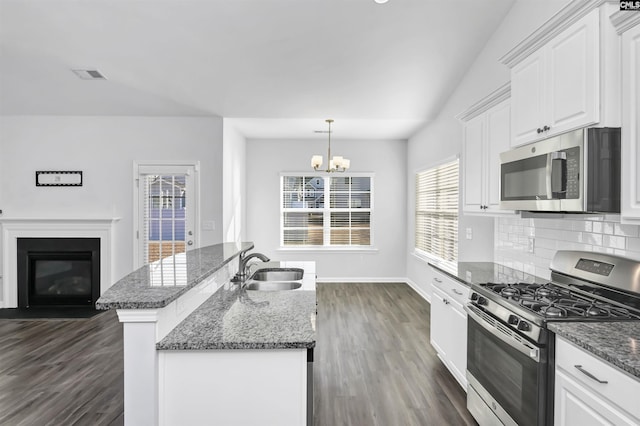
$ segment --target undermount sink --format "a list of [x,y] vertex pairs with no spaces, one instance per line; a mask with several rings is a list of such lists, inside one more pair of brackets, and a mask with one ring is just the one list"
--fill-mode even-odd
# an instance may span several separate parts
[[254,281],[246,284],[246,290],[271,291],[294,290],[301,287],[303,283],[292,281]]
[[[301,280],[304,274],[304,270],[300,268],[266,268],[257,270],[250,278],[250,280],[255,281],[265,282],[274,281],[294,281]],[[301,286],[295,287],[297,288]]]

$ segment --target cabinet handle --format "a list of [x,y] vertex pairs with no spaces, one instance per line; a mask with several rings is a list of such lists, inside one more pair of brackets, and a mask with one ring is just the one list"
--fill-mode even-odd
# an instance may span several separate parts
[[544,131],[540,128],[537,128],[537,133],[539,134],[543,132]]
[[442,283],[442,281],[438,278],[434,277],[434,281],[439,282],[437,283]]
[[549,131],[550,129],[550,127],[546,125],[543,127],[543,131]]
[[443,301],[445,304],[449,304],[450,302],[449,303],[448,299],[443,299]]
[[460,291],[456,289],[452,289],[452,291],[456,294],[461,296],[462,294],[463,296],[463,292]]
[[604,381],[599,379],[589,372],[582,368],[582,365],[575,365],[573,366],[588,377],[594,380],[599,383],[603,384],[607,384],[608,382],[609,381]]

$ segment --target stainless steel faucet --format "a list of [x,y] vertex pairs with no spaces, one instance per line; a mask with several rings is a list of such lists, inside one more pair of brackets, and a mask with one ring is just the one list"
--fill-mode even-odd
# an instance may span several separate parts
[[246,256],[246,252],[243,252],[240,257],[239,262],[239,267],[238,272],[234,278],[234,281],[239,282],[244,282],[247,277],[247,270],[248,264],[251,259],[257,258],[264,262],[269,262],[270,258],[263,254],[259,253],[252,253]]

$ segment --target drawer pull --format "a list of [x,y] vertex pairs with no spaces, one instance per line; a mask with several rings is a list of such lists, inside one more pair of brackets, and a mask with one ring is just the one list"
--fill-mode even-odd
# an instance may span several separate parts
[[437,283],[442,283],[442,281],[438,278],[434,277],[434,281],[439,282]]
[[599,383],[603,384],[607,384],[608,382],[609,381],[604,381],[599,379],[589,372],[582,368],[582,365],[575,365],[574,367],[587,376],[592,379]]
[[460,291],[456,289],[452,289],[452,291],[456,294],[461,296],[462,294],[463,296],[463,292]]

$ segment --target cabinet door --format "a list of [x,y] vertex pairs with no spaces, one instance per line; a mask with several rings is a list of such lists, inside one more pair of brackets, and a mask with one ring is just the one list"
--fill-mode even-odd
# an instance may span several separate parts
[[622,188],[621,199],[622,219],[626,222],[640,224],[640,175],[638,171],[640,167],[640,64],[640,24],[622,34],[622,40],[622,143]]
[[572,426],[576,425],[585,426],[618,425],[638,425],[634,420],[606,401],[567,374],[563,371],[557,371],[555,381],[554,424],[557,426]]
[[463,210],[473,212],[481,212],[484,201],[483,192],[483,163],[482,159],[483,151],[484,129],[484,114],[474,118],[465,124],[464,130],[463,149],[464,178],[463,185]]
[[438,289],[432,286],[433,292],[431,302],[430,327],[430,339],[432,345],[440,355],[441,358],[446,359],[447,357],[447,352],[450,345],[449,320],[449,308],[445,302],[446,295]]
[[466,391],[467,385],[466,375],[467,357],[467,316],[462,306],[454,301],[450,303],[449,308],[451,331],[451,347],[449,351],[450,369],[452,373]]
[[511,124],[512,132],[511,146],[517,146],[530,142],[540,138],[539,128],[543,127],[544,123],[545,79],[545,60],[543,48],[531,55],[512,69],[511,74],[511,90],[512,120]]
[[549,136],[599,122],[600,98],[599,84],[600,80],[599,63],[599,11],[595,9],[552,40],[546,47],[548,77],[546,83],[546,100],[548,116],[543,123],[551,128],[544,136]]
[[500,210],[500,153],[510,150],[510,103],[506,101],[487,112],[487,122],[486,161],[487,167],[486,172],[487,176],[486,189],[486,202],[490,211],[505,213],[509,211]]

